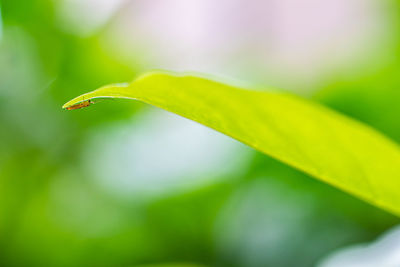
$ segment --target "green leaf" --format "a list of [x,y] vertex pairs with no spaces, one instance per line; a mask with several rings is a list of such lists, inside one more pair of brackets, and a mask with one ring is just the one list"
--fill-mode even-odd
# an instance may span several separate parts
[[140,77],[130,84],[109,85],[80,96],[66,103],[62,108],[73,109],[87,106],[102,98],[123,98],[139,100],[198,122],[234,138],[264,153],[329,184],[339,188],[390,212],[400,215],[400,150],[398,145],[370,127],[318,104],[308,101],[287,93],[254,91],[241,89],[203,78],[190,75],[159,72],[151,72]]

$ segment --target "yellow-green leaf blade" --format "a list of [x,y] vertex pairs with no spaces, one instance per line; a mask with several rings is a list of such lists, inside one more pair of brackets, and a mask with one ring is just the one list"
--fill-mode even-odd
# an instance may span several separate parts
[[136,99],[180,115],[203,124],[232,137],[262,152],[303,171],[317,178],[396,214],[400,215],[400,158],[400,149],[395,143],[373,129],[363,124],[322,106],[292,95],[274,92],[263,92],[246,90],[191,75],[180,75],[158,72],[144,75],[130,84],[106,86],[78,97],[66,103],[63,107],[80,107],[79,104],[99,98],[123,98]]

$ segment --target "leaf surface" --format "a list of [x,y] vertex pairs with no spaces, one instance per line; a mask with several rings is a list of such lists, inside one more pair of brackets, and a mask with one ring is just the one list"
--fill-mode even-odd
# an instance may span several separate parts
[[207,79],[191,75],[160,72],[152,72],[144,75],[129,84],[119,84],[106,86],[78,97],[66,103],[62,108],[73,109],[85,107],[101,98],[120,98],[135,99],[177,114],[200,123],[234,138],[266,154],[325,182],[395,214],[400,215],[400,150],[397,144],[370,127],[323,106],[287,93],[246,90]]

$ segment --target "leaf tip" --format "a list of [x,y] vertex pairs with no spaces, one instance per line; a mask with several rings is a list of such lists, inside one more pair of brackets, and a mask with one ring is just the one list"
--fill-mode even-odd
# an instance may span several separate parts
[[92,102],[91,100],[83,100],[85,101],[80,101],[74,104],[68,104],[72,101],[65,103],[62,108],[68,110],[72,110],[84,108],[89,106],[93,103]]

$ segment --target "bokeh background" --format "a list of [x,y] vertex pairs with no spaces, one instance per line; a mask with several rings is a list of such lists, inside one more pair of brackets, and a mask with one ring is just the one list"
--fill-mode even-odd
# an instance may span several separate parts
[[[154,69],[204,72],[234,84],[265,88],[276,87],[315,100],[375,127],[396,141],[400,141],[400,2],[393,0],[200,0],[0,0],[0,266],[137,266],[159,264],[196,264],[202,266],[236,266],[240,267],[289,266],[303,267],[321,265],[337,251],[352,245],[372,242],[400,222],[398,218],[317,181],[229,138],[181,117],[132,101],[105,101],[91,108],[70,112],[60,109],[63,103],[79,94],[109,83],[126,82],[143,72]],[[389,247],[396,249],[400,242],[395,240]],[[348,266],[331,261],[329,266]],[[383,257],[377,251],[375,259]]]

